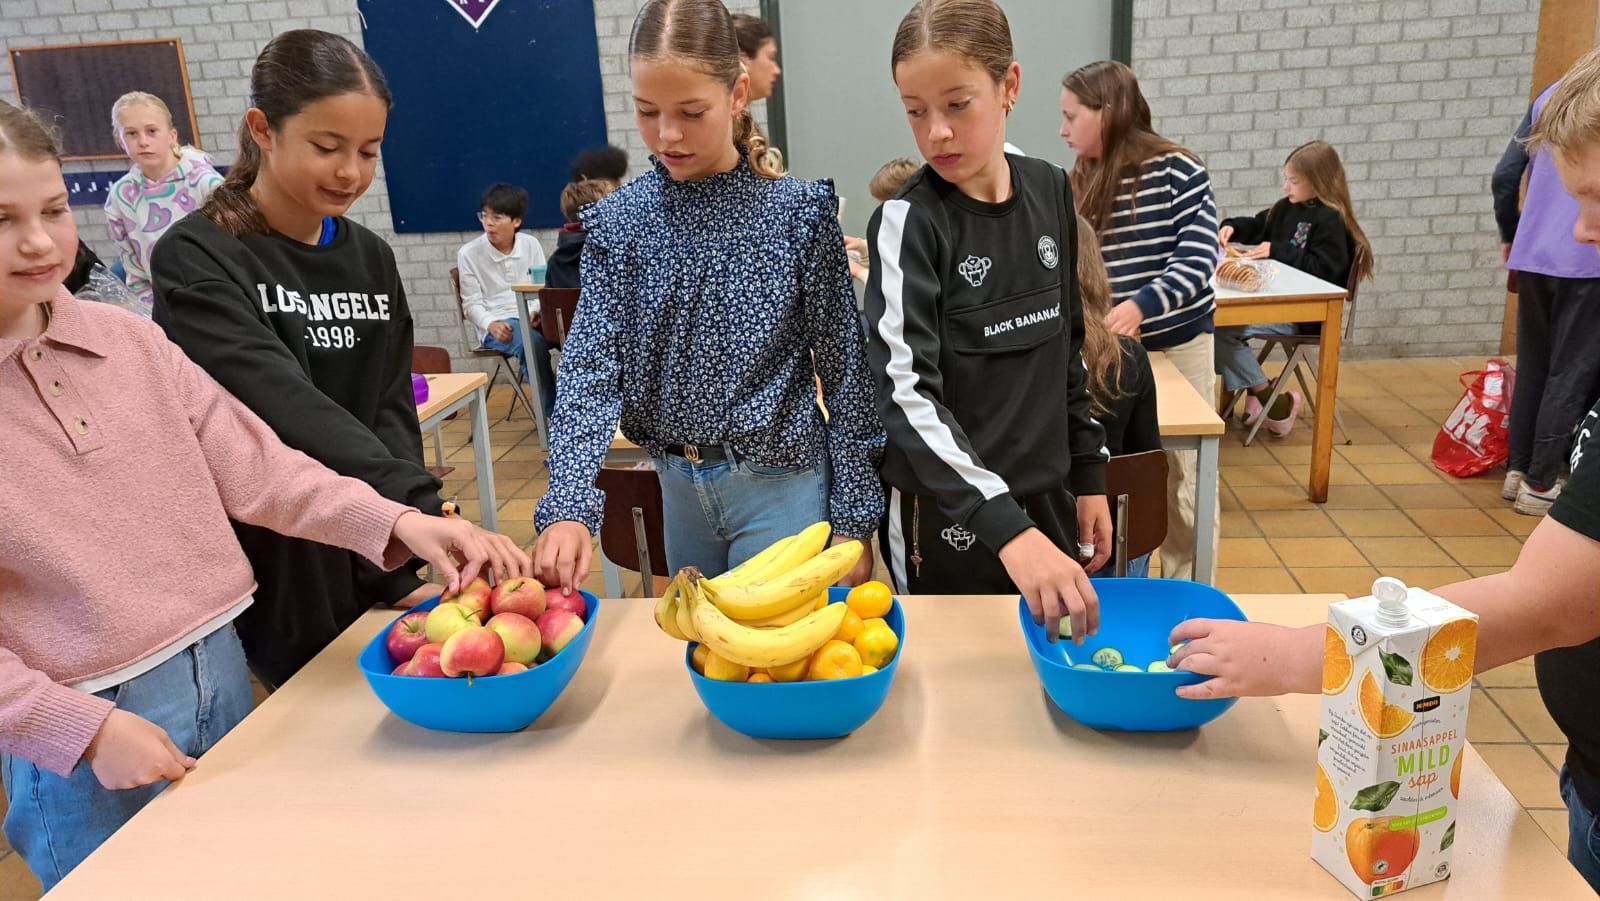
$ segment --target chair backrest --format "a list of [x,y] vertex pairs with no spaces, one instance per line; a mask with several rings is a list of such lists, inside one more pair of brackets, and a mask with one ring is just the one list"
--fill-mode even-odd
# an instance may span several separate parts
[[1347,279],[1347,302],[1343,334],[1343,339],[1347,340],[1352,336],[1360,280],[1357,275],[1360,267],[1358,263],[1365,259],[1370,260],[1370,252],[1356,243],[1351,239],[1350,244],[1351,252],[1350,257],[1352,261],[1350,273]]
[[1128,561],[1154,551],[1166,538],[1168,491],[1167,486],[1168,466],[1165,452],[1158,450],[1112,457],[1105,470],[1106,492],[1112,507],[1116,546],[1116,575],[1125,575]]
[[443,347],[420,345],[415,345],[413,351],[411,371],[420,374],[440,374],[452,372],[449,350]]
[[581,289],[575,288],[544,288],[539,291],[540,307],[540,331],[548,342],[556,347],[564,346],[567,334],[575,318]]
[[664,510],[659,481],[654,471],[647,469],[601,468],[595,483],[606,494],[600,539],[602,552],[607,559],[640,572],[644,597],[652,594],[652,580],[645,575],[670,576],[664,544]]

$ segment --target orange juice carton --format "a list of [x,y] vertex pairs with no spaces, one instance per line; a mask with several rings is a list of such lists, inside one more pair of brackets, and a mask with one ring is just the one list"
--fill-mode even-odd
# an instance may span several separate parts
[[1360,898],[1376,898],[1449,877],[1478,624],[1476,615],[1438,597],[1389,577],[1376,580],[1372,596],[1331,604],[1327,623],[1312,858]]

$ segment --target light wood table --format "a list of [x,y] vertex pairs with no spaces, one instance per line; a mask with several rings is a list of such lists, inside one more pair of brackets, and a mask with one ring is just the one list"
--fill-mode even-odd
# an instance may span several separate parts
[[1338,372],[1341,348],[1343,307],[1348,292],[1343,288],[1281,263],[1274,263],[1278,270],[1264,292],[1248,293],[1214,286],[1217,303],[1214,322],[1218,326],[1238,326],[1284,322],[1322,324],[1318,349],[1317,393],[1312,450],[1308,481],[1308,492],[1313,502],[1324,503],[1328,498]]
[[[517,321],[525,357],[531,361],[531,335],[532,337],[530,298],[535,298],[544,287],[543,283],[522,283],[511,286],[518,305]],[[532,406],[534,411],[537,439],[541,448],[549,449],[548,425],[542,403],[542,379],[549,377],[549,373],[539,371],[539,367],[530,362],[526,367],[533,398]]]
[[[472,419],[472,439],[475,467],[475,478],[479,489],[481,526],[490,531],[497,531],[497,509],[490,435],[486,409],[488,377],[482,372],[433,374],[425,376],[429,385],[429,399],[418,407],[419,426],[422,432],[435,431],[446,417],[464,407],[470,406]],[[442,448],[435,434],[436,449],[443,463]]]
[[1156,385],[1159,433],[1165,450],[1197,450],[1194,579],[1211,585],[1215,576],[1218,516],[1220,439],[1225,430],[1225,423],[1217,414],[1210,400],[1202,396],[1165,355],[1154,352],[1149,358]]
[[[1351,897],[1309,857],[1319,695],[1246,700],[1199,731],[1170,734],[1101,734],[1060,715],[1039,687],[1018,626],[1016,600],[1010,597],[908,598],[905,657],[886,705],[872,721],[842,741],[755,742],[712,720],[690,686],[681,646],[659,633],[646,600],[605,601],[588,658],[563,697],[530,730],[506,736],[422,731],[389,714],[366,686],[354,662],[359,651],[395,614],[366,615],[219,743],[187,778],[150,805],[61,883],[50,899],[102,899],[498,898],[529,890],[548,898],[1036,898],[1043,897],[1277,899]],[[1593,894],[1480,758],[1466,752],[1452,879],[1406,898],[1592,898]],[[1296,626],[1324,621],[1331,596],[1256,596],[1237,599],[1252,617]]]

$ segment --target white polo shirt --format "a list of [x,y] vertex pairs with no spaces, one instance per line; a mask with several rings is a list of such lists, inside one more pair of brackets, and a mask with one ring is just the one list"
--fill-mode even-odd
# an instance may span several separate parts
[[[531,235],[518,232],[511,254],[504,254],[493,247],[485,233],[464,245],[457,253],[464,313],[476,329],[478,340],[482,342],[491,324],[498,321],[516,320],[518,312],[516,297],[511,285],[528,282],[530,267],[546,265],[546,258],[542,246]],[[537,313],[538,303],[536,296],[531,302],[530,309]]]

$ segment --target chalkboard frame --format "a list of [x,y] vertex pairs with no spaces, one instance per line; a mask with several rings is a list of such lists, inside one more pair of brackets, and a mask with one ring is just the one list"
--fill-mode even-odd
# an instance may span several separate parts
[[[182,39],[177,37],[33,46],[9,48],[6,55],[17,97],[43,110],[55,113],[62,113],[46,100],[35,102],[30,99],[18,71],[17,58],[22,54],[43,53],[55,54],[110,46],[169,45],[173,48],[183,99],[181,108],[173,108],[172,112],[182,140],[197,147],[202,146],[183,46]],[[63,154],[64,161],[124,160],[127,156],[117,147],[114,152],[89,154]],[[108,122],[110,108],[108,104],[100,117],[102,122]],[[117,146],[109,128],[104,128],[112,147]],[[185,124],[188,132],[187,137],[183,134]]]

